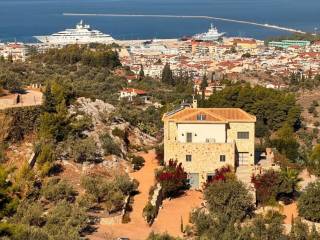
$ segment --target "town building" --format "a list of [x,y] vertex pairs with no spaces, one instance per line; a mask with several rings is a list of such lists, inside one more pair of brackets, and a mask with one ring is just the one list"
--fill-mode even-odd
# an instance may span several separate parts
[[147,93],[144,91],[139,89],[131,88],[125,88],[120,91],[120,99],[122,99],[126,98],[130,101],[132,101],[134,97],[141,96],[143,96]]
[[293,46],[307,47],[308,46],[311,44],[310,41],[298,40],[282,40],[281,42],[273,41],[269,42],[268,45],[270,47],[287,48]]
[[194,100],[193,105],[189,107],[181,107],[174,111],[166,113],[163,117],[164,127],[164,157],[165,163],[172,159],[181,163],[188,174],[189,181],[192,188],[197,189],[201,188],[204,184],[214,176],[215,170],[223,166],[230,165],[235,169],[240,166],[250,166],[254,165],[255,155],[254,141],[255,137],[255,127],[256,117],[238,108],[197,108],[196,100]]
[[28,51],[26,46],[22,43],[18,43],[14,42],[15,43],[0,44],[0,56],[2,56],[6,59],[12,58],[10,59],[13,61],[25,61]]

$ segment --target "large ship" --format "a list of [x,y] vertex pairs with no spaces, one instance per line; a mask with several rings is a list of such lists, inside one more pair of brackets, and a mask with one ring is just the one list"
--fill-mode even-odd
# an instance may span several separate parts
[[33,36],[41,42],[47,44],[59,45],[76,44],[84,44],[95,43],[108,44],[113,42],[115,40],[109,34],[105,34],[97,30],[92,29],[91,30],[90,25],[85,24],[82,20],[76,25],[76,28],[71,29],[67,29],[63,31],[58,32],[48,36]]
[[217,28],[214,27],[212,23],[208,31],[209,32],[197,34],[193,36],[194,41],[195,40],[206,41],[216,41],[224,35],[226,33],[219,33],[217,29]]

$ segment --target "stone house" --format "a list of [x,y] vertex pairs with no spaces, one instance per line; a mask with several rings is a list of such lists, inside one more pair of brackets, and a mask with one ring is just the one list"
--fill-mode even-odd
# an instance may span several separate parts
[[188,174],[189,181],[192,188],[197,189],[201,188],[205,182],[214,176],[215,170],[223,166],[230,165],[235,169],[240,166],[250,166],[254,165],[255,153],[254,142],[256,117],[238,108],[197,108],[197,103],[195,99],[191,107],[185,106],[174,111],[167,113],[163,116],[164,128],[164,160],[167,162],[172,159],[182,163],[185,170]]
[[145,96],[146,94],[146,92],[142,90],[133,88],[124,88],[120,91],[120,95],[119,99],[127,98],[130,101],[132,101],[134,97],[141,96]]

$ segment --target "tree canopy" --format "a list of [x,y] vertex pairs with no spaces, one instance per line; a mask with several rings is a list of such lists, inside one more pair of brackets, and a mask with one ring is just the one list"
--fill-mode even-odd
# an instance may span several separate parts
[[271,130],[276,130],[282,127],[285,123],[294,128],[298,128],[300,125],[300,114],[301,110],[297,103],[294,95],[286,92],[266,88],[259,86],[252,87],[249,85],[241,86],[243,85],[235,85],[233,86],[227,87],[221,91],[217,92],[210,96],[208,100],[204,102],[204,107],[238,107],[256,116],[258,121],[259,121],[265,125]]
[[311,221],[316,222],[320,222],[320,197],[319,199],[320,191],[320,181],[316,181],[318,182],[310,183],[302,193],[298,201],[298,207],[299,215]]

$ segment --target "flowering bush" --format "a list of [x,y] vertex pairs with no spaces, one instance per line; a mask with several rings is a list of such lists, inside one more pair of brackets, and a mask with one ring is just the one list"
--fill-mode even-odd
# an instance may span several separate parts
[[230,175],[232,172],[232,170],[230,166],[225,166],[215,170],[215,172],[214,176],[211,181],[207,181],[209,182],[216,181],[225,181],[227,179],[228,175]]
[[256,190],[257,200],[258,203],[263,204],[269,204],[273,202],[275,202],[278,191],[280,181],[281,181],[279,173],[272,170],[269,170],[262,174],[254,176],[252,176],[251,182],[253,183]]
[[168,164],[167,164],[160,170],[156,173],[156,180],[161,184],[164,196],[167,197],[173,196],[177,194],[182,190],[186,189],[188,186],[187,174],[182,166],[182,164],[177,162],[178,161],[170,160]]

